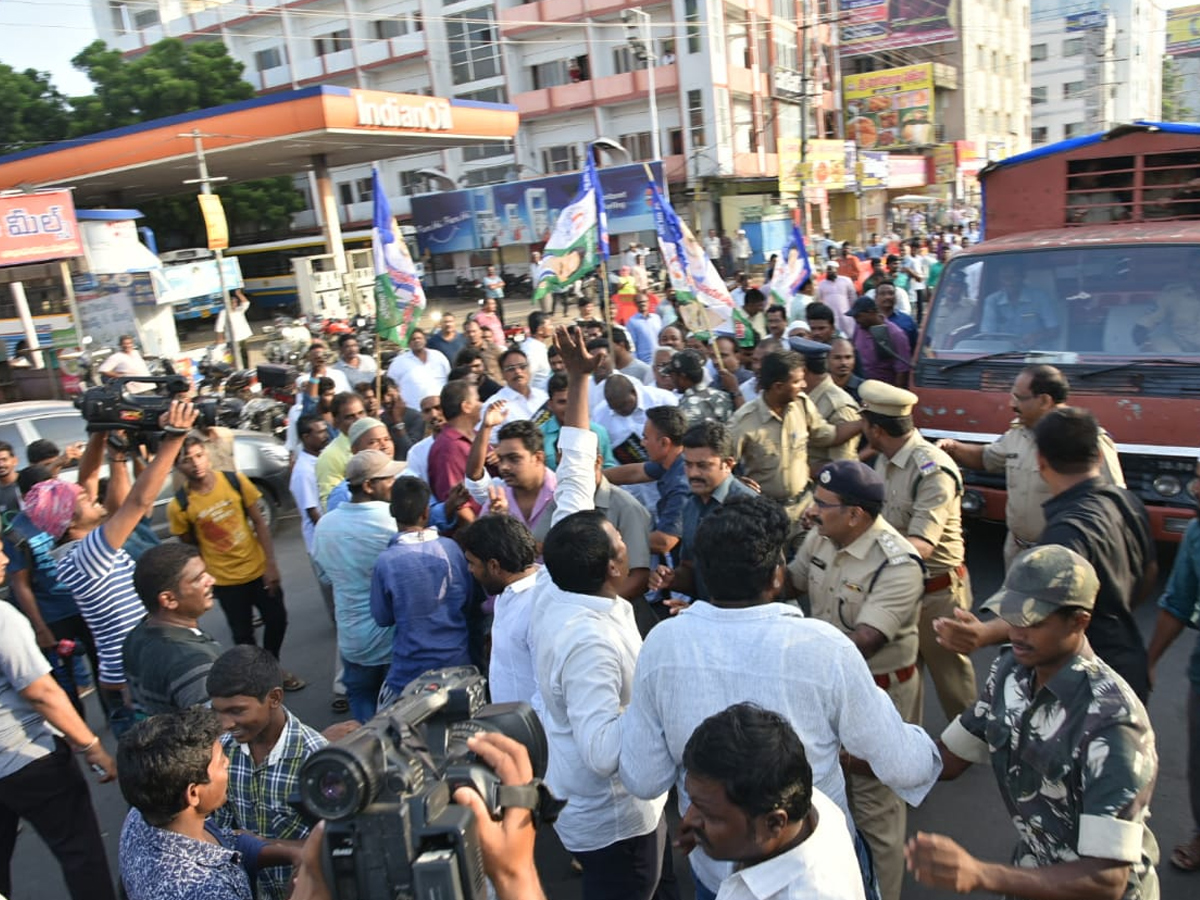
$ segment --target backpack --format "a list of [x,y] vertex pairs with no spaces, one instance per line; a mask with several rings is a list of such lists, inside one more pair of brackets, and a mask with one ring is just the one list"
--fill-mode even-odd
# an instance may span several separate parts
[[[222,473],[237,496],[242,508],[243,515],[248,516],[248,511],[245,502],[238,474],[232,471],[223,471]],[[186,488],[181,488],[175,493],[174,498],[179,505],[181,512],[186,513],[189,505],[189,501]]]

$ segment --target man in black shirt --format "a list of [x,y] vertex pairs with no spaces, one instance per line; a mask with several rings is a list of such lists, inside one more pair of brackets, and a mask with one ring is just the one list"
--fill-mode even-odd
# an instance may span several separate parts
[[11,515],[15,516],[20,509],[20,499],[21,495],[18,486],[18,463],[13,447],[9,443],[0,441],[0,513],[11,511]]
[[[1103,483],[1100,478],[1099,428],[1090,411],[1064,405],[1046,414],[1035,426],[1039,469],[1053,496],[1043,504],[1046,526],[1037,543],[1066,546],[1090,561],[1099,576],[1100,587],[1086,635],[1095,653],[1124,679],[1144,703],[1149,694],[1148,655],[1131,611],[1148,596],[1157,579],[1156,547],[1151,534],[1147,511],[1138,497],[1126,489]],[[1001,618],[980,621],[967,611],[957,611],[955,619],[939,619],[933,624],[940,644],[963,654],[985,645],[1008,641],[1008,626]]]
[[1062,545],[1079,553],[1093,565],[1100,578],[1100,589],[1086,636],[1097,654],[1121,675],[1144,702],[1149,697],[1148,657],[1131,610],[1146,598],[1157,578],[1156,547],[1151,534],[1147,512],[1141,500],[1129,490],[1103,483],[1100,478],[1099,428],[1091,412],[1078,408],[1062,407],[1044,416],[1035,428],[1039,468],[1053,495],[1043,506],[1047,524],[1038,543]]

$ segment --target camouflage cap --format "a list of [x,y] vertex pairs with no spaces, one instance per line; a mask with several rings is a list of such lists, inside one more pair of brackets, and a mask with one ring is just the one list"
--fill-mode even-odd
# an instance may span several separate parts
[[1003,587],[984,604],[983,608],[994,613],[1011,625],[1021,627],[1036,625],[1058,609],[1071,607],[1092,611],[1099,588],[1098,578],[1092,564],[1075,552],[1059,545],[1046,545],[1030,549],[1017,557],[1008,572]]

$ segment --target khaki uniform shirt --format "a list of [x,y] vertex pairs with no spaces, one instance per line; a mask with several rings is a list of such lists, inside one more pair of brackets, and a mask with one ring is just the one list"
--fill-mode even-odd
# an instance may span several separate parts
[[[826,421],[833,425],[860,420],[859,406],[850,394],[835,384],[830,376],[826,375],[819,384],[806,393]],[[819,447],[810,441],[808,451],[808,461],[811,468],[816,469],[833,460],[856,459],[858,451],[858,438],[852,438],[840,445]]]
[[940,575],[964,563],[965,553],[961,515],[962,479],[958,467],[950,456],[930,443],[914,430],[906,441],[890,460],[880,453],[874,466],[885,482],[885,502],[881,515],[903,535],[923,539],[934,546],[934,551],[926,561],[930,578]]
[[[1052,497],[1048,486],[1038,471],[1036,440],[1033,430],[1014,420],[1007,432],[996,441],[983,449],[983,467],[990,472],[1004,471],[1006,479],[1006,521],[1009,532],[1022,544],[1032,544],[1038,540],[1046,525],[1042,505]],[[1105,432],[1101,432],[1100,440],[1102,481],[1124,487],[1125,483],[1116,449],[1110,436]]]
[[780,502],[792,501],[807,489],[810,477],[807,449],[810,442],[828,443],[836,438],[836,429],[824,419],[808,396],[801,394],[797,400],[788,406],[782,418],[775,413],[761,396],[741,407],[734,415],[730,423],[734,439],[734,453],[741,466],[742,474],[759,483],[763,495]]
[[812,617],[824,621],[849,635],[860,624],[868,625],[882,633],[887,641],[867,662],[871,673],[888,674],[916,662],[918,651],[917,623],[924,589],[924,571],[915,548],[880,516],[867,531],[848,545],[840,549],[812,528],[788,569],[793,585],[809,597]]

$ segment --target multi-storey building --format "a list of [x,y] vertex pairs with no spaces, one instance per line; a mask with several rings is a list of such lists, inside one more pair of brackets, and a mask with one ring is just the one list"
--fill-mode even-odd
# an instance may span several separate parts
[[1103,131],[1123,122],[1158,118],[1161,108],[1161,76],[1165,12],[1151,0],[1082,0],[1033,0],[1030,58],[1032,62],[1032,141],[1035,145],[1055,142],[1077,135]]
[[[407,215],[409,196],[433,189],[487,184],[579,170],[590,142],[603,137],[625,149],[631,161],[652,160],[657,144],[676,207],[698,227],[736,228],[744,206],[766,207],[777,200],[777,138],[801,136],[802,108],[808,107],[807,137],[837,136],[839,102],[832,0],[651,0],[641,3],[622,0],[352,0],[92,0],[100,37],[124,52],[132,54],[164,37],[221,40],[246,67],[245,77],[263,93],[318,83],[513,104],[520,110],[521,129],[515,142],[380,161],[396,213]],[[370,170],[361,167],[334,173],[346,223],[369,219]],[[612,148],[600,162],[627,162],[619,148]],[[630,41],[631,36],[647,37],[641,59]],[[299,227],[315,224],[311,211],[297,216]],[[638,10],[649,16],[648,26],[636,31]]]

